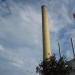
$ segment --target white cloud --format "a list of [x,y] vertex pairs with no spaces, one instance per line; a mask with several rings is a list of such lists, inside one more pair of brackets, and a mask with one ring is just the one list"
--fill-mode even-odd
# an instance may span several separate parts
[[[8,60],[9,63],[14,66],[26,71],[26,69],[29,71],[33,71],[40,60],[41,60],[42,56],[42,25],[41,20],[42,22],[41,17],[41,7],[37,6],[39,8],[35,9],[36,8],[30,5],[22,5],[24,6],[14,3],[12,0],[10,7],[11,11],[11,15],[4,17],[0,17],[0,50],[4,50],[0,52],[0,56],[3,57]],[[67,27],[70,22],[71,25],[72,21],[70,18],[68,13],[67,6],[62,3],[61,5],[60,2],[61,1],[55,1],[57,2],[52,1],[52,7],[50,4],[49,9],[49,26],[50,32],[53,32],[53,36],[51,36],[52,40],[51,38],[52,50],[55,49],[54,51],[57,53],[58,53],[57,48],[58,50],[57,40],[58,42],[58,36],[63,33],[57,33],[62,30],[65,26]],[[68,56],[69,56],[69,53],[65,54]],[[68,4],[67,1],[66,3]],[[59,41],[61,41],[60,39]]]
[[3,51],[4,49],[4,48],[1,44],[0,46],[0,51]]

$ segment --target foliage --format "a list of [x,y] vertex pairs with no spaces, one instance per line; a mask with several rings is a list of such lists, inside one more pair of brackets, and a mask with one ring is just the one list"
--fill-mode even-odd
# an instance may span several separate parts
[[[42,62],[41,61],[41,65],[40,63],[38,67],[36,67],[36,72],[40,74],[41,75],[69,75],[72,69],[70,65],[68,64],[66,59],[63,57],[62,57],[58,60],[57,61],[55,56],[51,56],[49,59],[45,60]],[[49,60],[51,61],[46,61]]]

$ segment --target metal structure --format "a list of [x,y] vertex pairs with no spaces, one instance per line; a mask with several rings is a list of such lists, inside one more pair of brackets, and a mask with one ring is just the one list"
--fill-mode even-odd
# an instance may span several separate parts
[[73,43],[72,39],[71,37],[71,42],[73,53],[74,58],[75,60],[75,55]]
[[60,58],[61,58],[61,54],[60,45],[58,41],[59,53]]

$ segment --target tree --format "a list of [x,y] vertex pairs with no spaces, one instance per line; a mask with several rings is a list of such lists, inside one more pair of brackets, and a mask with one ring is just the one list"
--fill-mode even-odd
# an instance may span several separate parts
[[[56,55],[52,56],[48,59],[43,61],[44,62],[40,62],[42,63],[38,65],[40,66],[36,67],[36,72],[40,74],[41,75],[69,75],[72,70],[72,67],[68,64],[66,59],[63,57],[62,57],[58,60],[57,61],[55,56]],[[46,61],[49,60],[51,61]]]

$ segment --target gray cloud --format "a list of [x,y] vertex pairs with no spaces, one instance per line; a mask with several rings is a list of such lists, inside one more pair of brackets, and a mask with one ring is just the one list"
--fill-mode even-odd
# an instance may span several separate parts
[[[35,68],[38,64],[42,58],[42,33],[41,13],[41,5],[44,4],[48,4],[49,12],[49,26],[51,37],[51,45],[53,54],[55,51],[58,56],[58,47],[57,42],[59,41],[61,43],[62,53],[64,53],[65,51],[65,49],[69,49],[70,44],[65,47],[65,43],[68,44],[68,39],[66,38],[70,37],[70,35],[74,37],[74,29],[75,29],[73,25],[74,20],[73,20],[72,16],[71,16],[74,11],[74,8],[73,10],[70,8],[73,8],[72,4],[74,4],[74,0],[70,1],[66,0],[67,1],[63,0],[59,1],[60,0],[54,1],[56,0],[45,1],[47,0],[36,1],[30,2],[32,1],[27,1],[21,0],[23,1],[17,0],[7,0],[8,5],[9,3],[9,9],[10,7],[11,14],[5,16],[1,16],[2,15],[6,14],[8,12],[8,8],[3,8],[1,5],[0,8],[2,11],[0,15],[0,56],[1,57],[0,59],[2,62],[6,62],[4,64],[0,65],[1,67],[0,73],[3,75],[10,75],[8,74],[17,75],[28,75],[30,74],[35,75]],[[66,52],[66,54],[65,55],[69,56],[70,51]],[[5,69],[4,70],[5,65],[6,67]],[[4,59],[3,61],[1,60]],[[8,67],[7,69],[7,65]],[[1,69],[2,67],[3,69]]]

